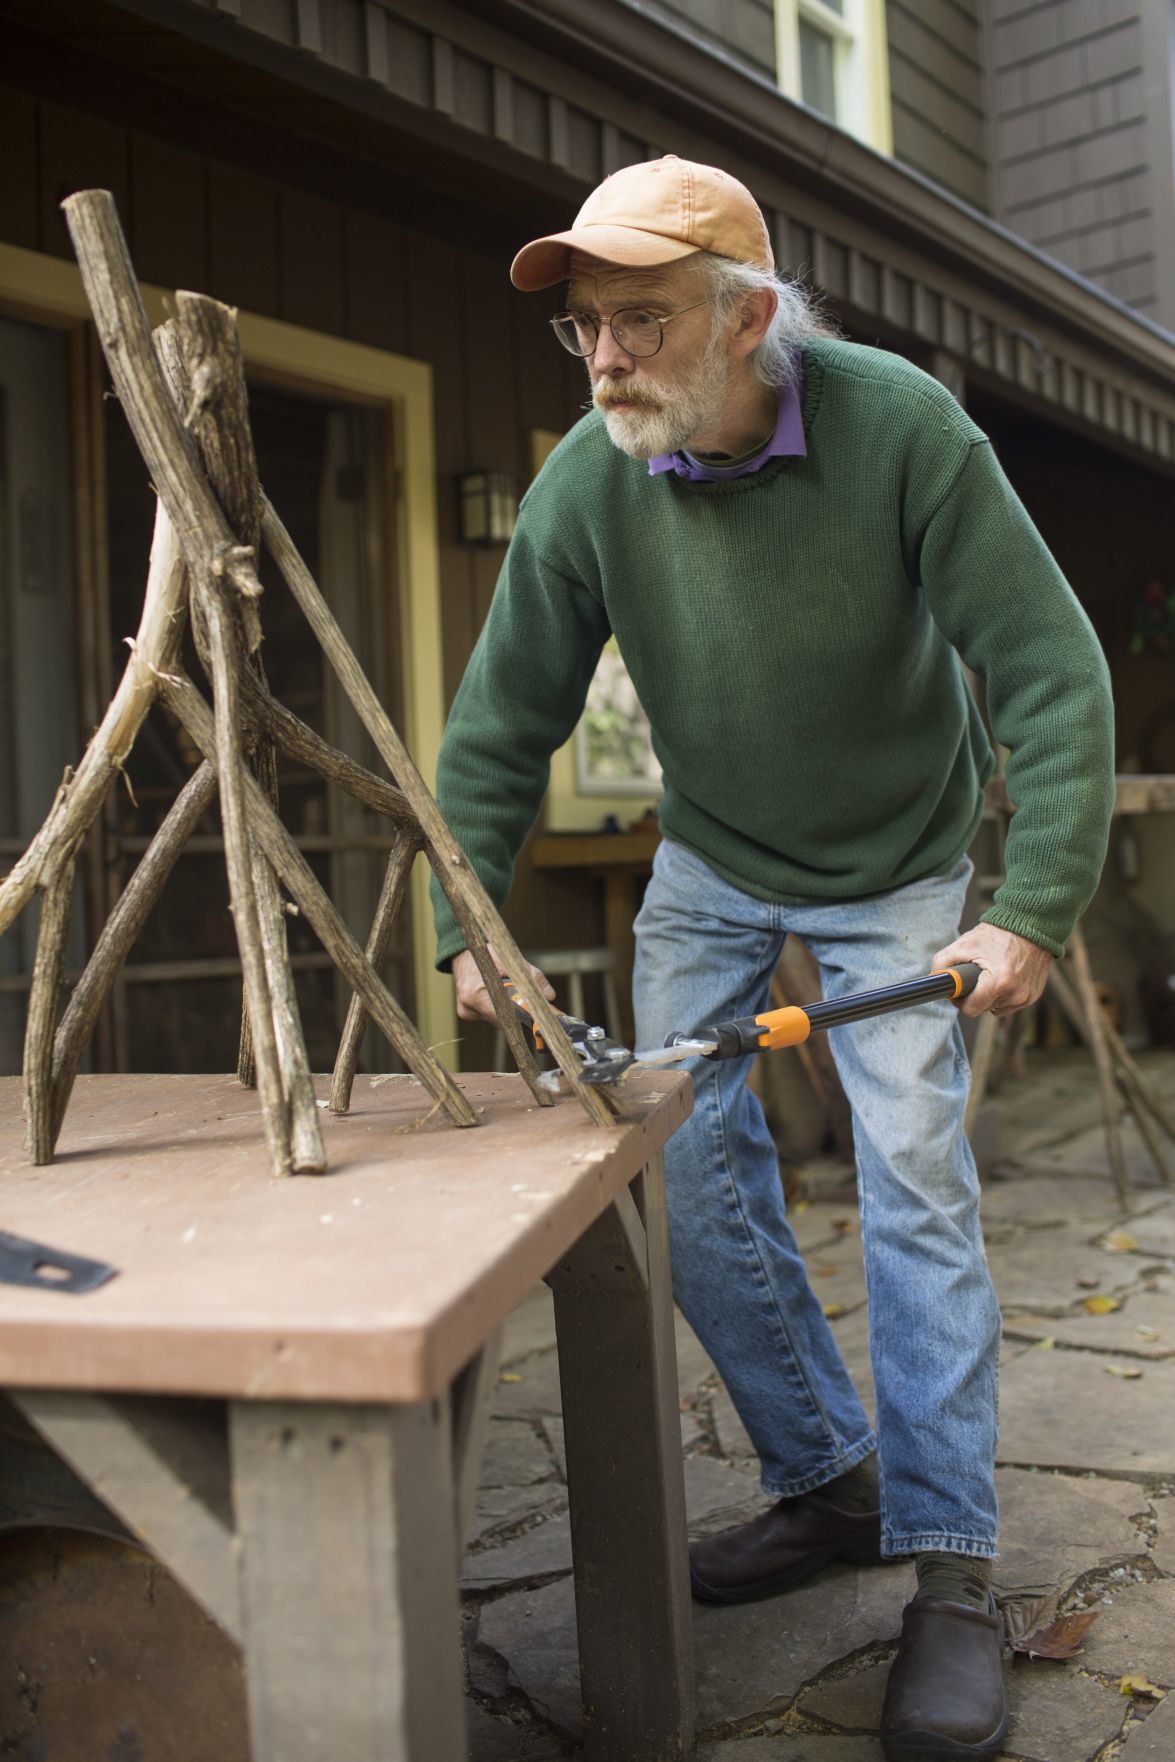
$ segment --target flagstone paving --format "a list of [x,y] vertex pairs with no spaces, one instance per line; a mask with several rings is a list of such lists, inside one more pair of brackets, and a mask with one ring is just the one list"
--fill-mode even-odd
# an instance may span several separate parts
[[[984,1184],[983,1216],[990,1263],[1005,1317],[998,1480],[1003,1543],[995,1583],[1012,1619],[1030,1597],[1056,1595],[1062,1612],[1094,1611],[1081,1654],[1065,1662],[1009,1656],[1007,1671],[1012,1720],[1003,1762],[1175,1762],[1175,1189],[1162,1186],[1133,1129],[1123,1131],[1135,1193],[1131,1214],[1121,1216],[1108,1175],[1090,1064],[1081,1053],[1029,1057],[1027,1077],[1007,1085],[999,1099],[1001,1159]],[[463,1580],[470,1680],[469,1727],[471,1762],[552,1762],[581,1752],[578,1668],[558,1369],[550,1295],[541,1286],[510,1320]],[[699,1762],[883,1762],[877,1733],[885,1679],[913,1578],[909,1561],[875,1568],[836,1566],[784,1598],[732,1608],[693,1606],[698,1663]],[[723,1528],[763,1508],[753,1449],[722,1383],[692,1331],[676,1318],[685,1484],[691,1535]],[[864,1285],[851,1171],[825,1160],[803,1171],[807,1198],[792,1209],[797,1239],[863,1401],[872,1404]],[[1175,1054],[1143,1054],[1147,1077],[1170,1108],[1175,1101]],[[1099,1296],[1118,1301],[1106,1314],[1086,1304]]]

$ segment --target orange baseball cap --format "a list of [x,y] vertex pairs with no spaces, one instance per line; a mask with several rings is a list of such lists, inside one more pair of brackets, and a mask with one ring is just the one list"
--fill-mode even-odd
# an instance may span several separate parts
[[774,268],[774,257],[764,217],[754,198],[741,182],[718,168],[670,156],[629,166],[609,176],[587,199],[569,230],[530,242],[515,256],[510,279],[520,289],[533,291],[552,286],[567,277],[571,252],[578,251],[613,264],[642,267],[664,264],[703,250],[765,269]]

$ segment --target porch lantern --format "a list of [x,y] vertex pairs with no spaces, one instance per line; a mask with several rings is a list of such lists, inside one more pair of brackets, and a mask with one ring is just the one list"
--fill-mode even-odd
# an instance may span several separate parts
[[518,510],[517,477],[506,473],[477,469],[458,478],[460,505],[460,534],[463,543],[486,546],[507,543],[513,534]]

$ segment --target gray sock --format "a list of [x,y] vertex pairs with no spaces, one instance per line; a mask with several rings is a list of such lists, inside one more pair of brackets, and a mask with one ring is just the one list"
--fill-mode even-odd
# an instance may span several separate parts
[[815,1490],[839,1510],[849,1513],[875,1511],[879,1505],[879,1482],[877,1454],[873,1452],[839,1477]]
[[918,1587],[917,1598],[932,1597],[963,1604],[986,1611],[989,1606],[989,1590],[992,1573],[992,1562],[988,1559],[945,1552],[922,1552],[915,1556]]

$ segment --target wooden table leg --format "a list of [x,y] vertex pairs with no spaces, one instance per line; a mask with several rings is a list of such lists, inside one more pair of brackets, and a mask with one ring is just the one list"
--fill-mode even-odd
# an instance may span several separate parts
[[564,1418],[587,1762],[677,1762],[693,1750],[695,1684],[676,1369],[661,1158],[659,1154],[548,1276],[554,1294]]
[[395,1407],[236,1401],[230,1407],[230,1437],[240,1568],[252,1762],[459,1762],[466,1752],[456,1573],[450,1425],[446,1402]]

